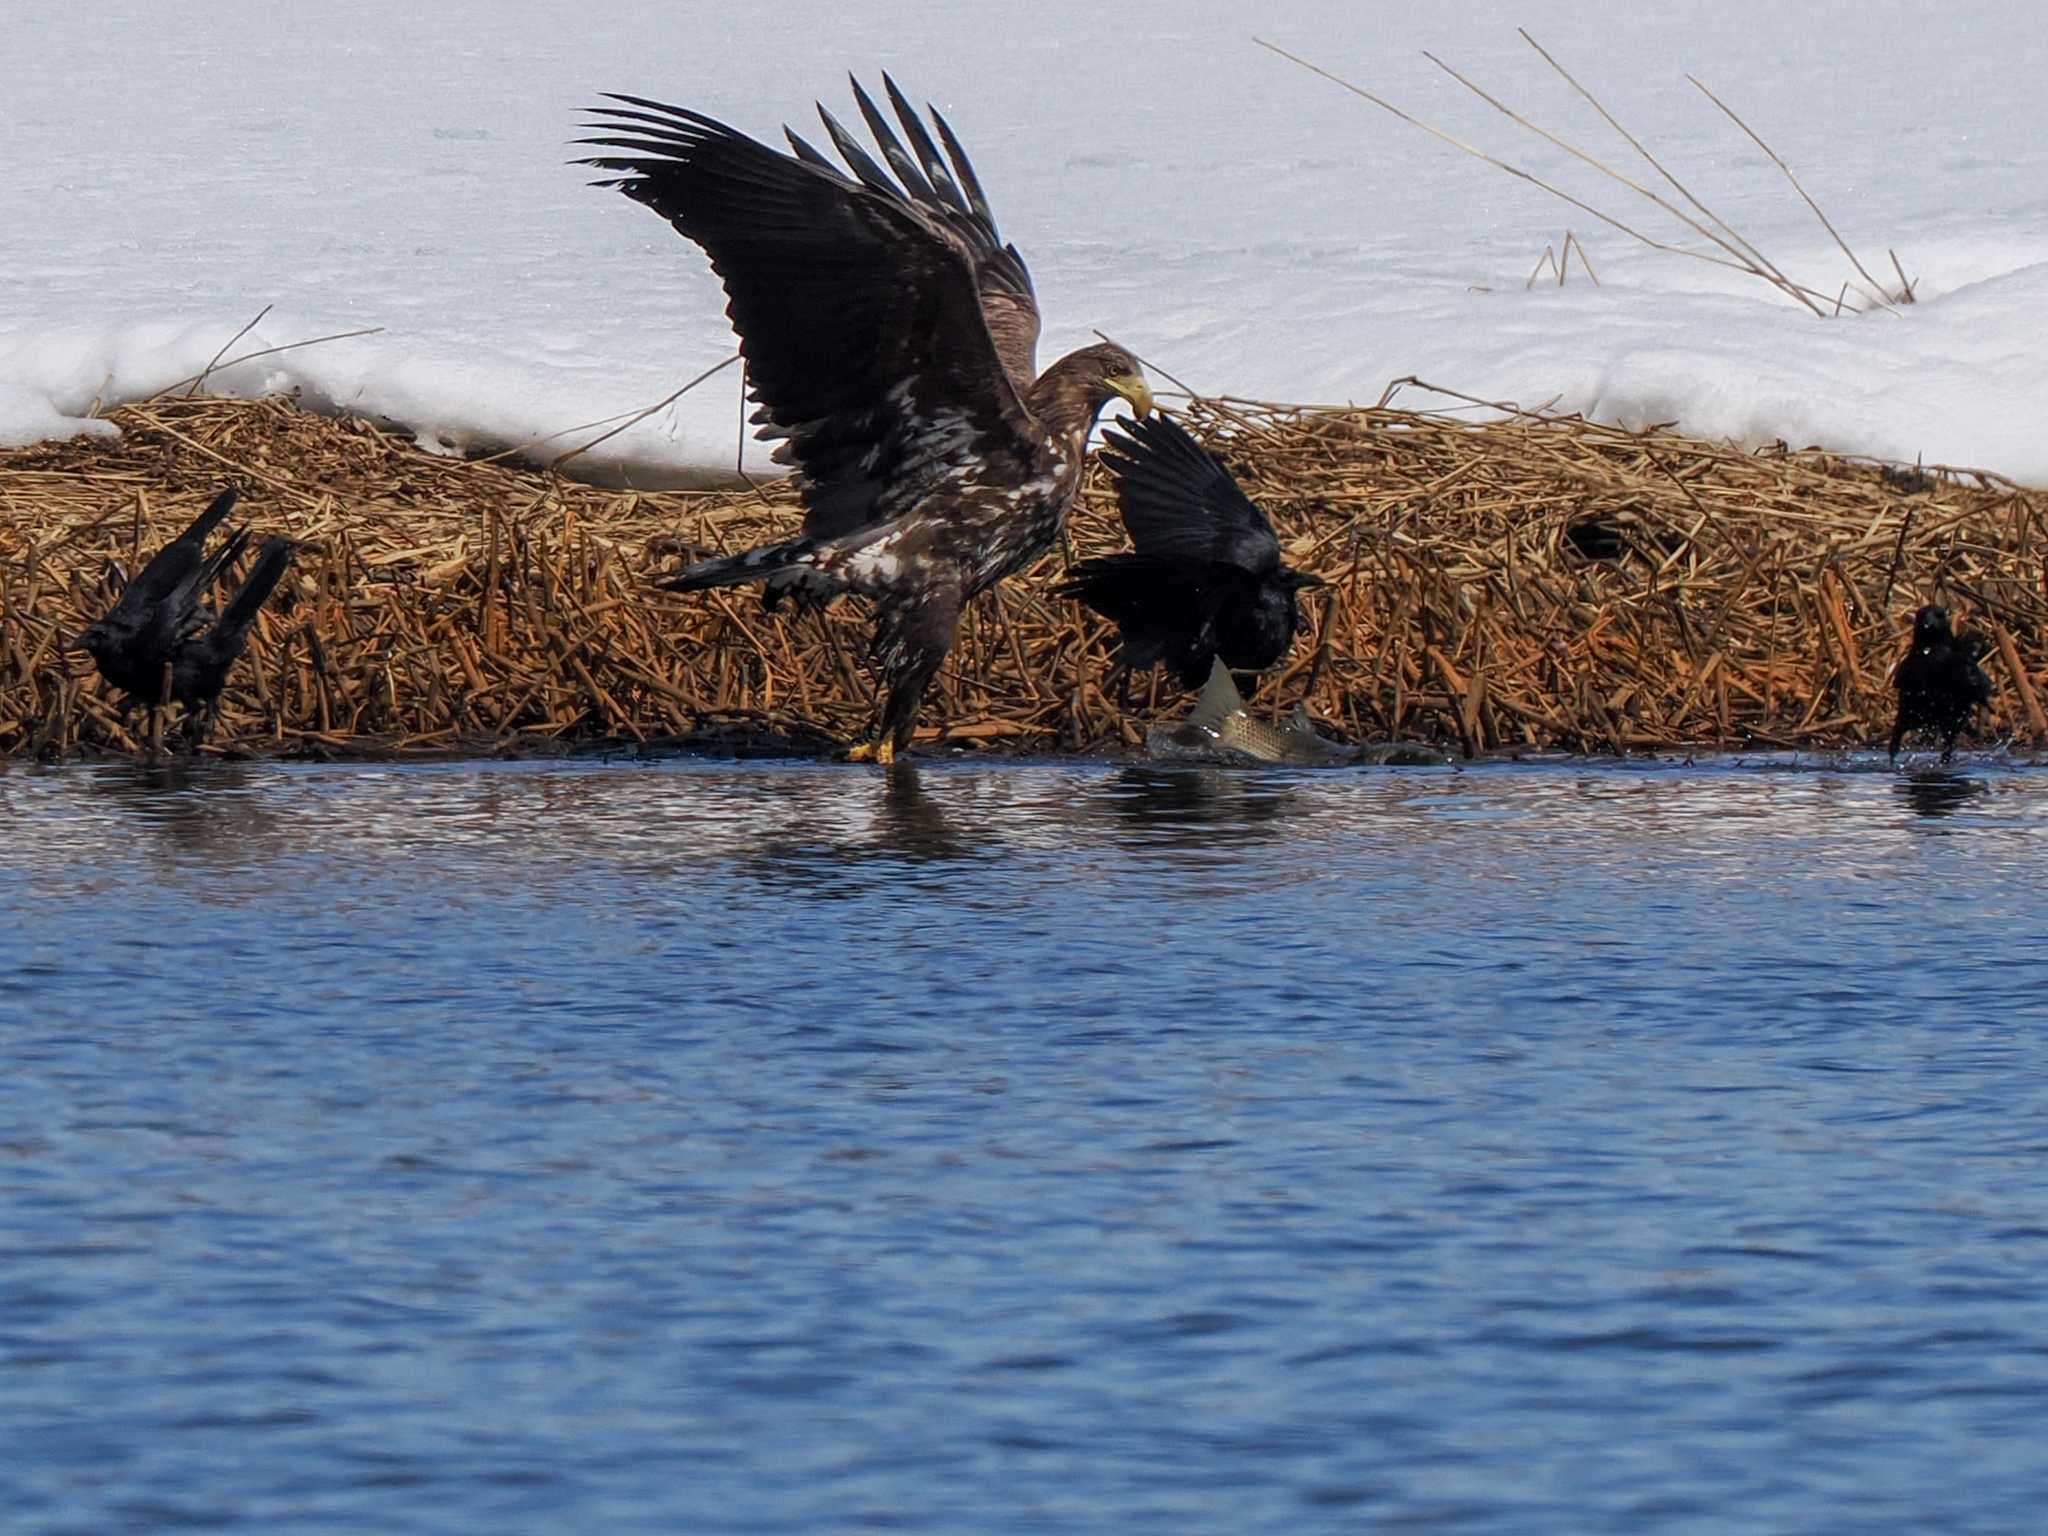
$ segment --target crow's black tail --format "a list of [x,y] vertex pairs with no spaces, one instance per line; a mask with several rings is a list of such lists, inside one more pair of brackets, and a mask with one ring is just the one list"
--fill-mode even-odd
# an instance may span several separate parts
[[219,568],[203,559],[205,541],[234,507],[239,492],[232,485],[221,492],[178,537],[158,551],[123,591],[118,609],[135,616],[162,603],[175,614],[182,614],[197,602]]
[[215,627],[215,634],[237,652],[261,608],[284,574],[296,549],[292,539],[272,535],[262,542],[251,570],[239,589],[224,608]]
[[180,536],[178,542],[195,546],[202,545],[233,508],[238,498],[238,488],[232,485],[223,489]]
[[238,560],[247,547],[250,535],[248,527],[236,529],[214,554],[205,560],[199,570],[194,590],[195,600],[204,600],[205,595],[218,580],[221,574]]

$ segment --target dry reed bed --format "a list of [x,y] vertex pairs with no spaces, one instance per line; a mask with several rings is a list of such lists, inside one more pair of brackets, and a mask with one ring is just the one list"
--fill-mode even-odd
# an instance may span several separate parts
[[[1276,522],[1291,560],[1330,579],[1309,601],[1310,631],[1260,696],[1267,707],[1305,699],[1314,714],[1352,738],[1427,737],[1479,752],[1525,745],[1604,751],[1719,745],[1832,746],[1881,740],[1891,717],[1888,677],[1918,603],[1939,597],[1996,638],[1994,730],[2040,740],[2048,642],[2048,538],[2039,497],[1990,475],[1944,475],[1903,487],[1871,466],[1811,452],[1747,452],[1672,435],[1526,417],[1477,423],[1388,409],[1319,410],[1214,402],[1190,410],[1191,425],[1226,454]],[[60,644],[110,601],[109,561],[131,571],[227,480],[244,487],[239,516],[306,541],[281,612],[268,614],[233,684],[216,744],[230,750],[314,754],[559,750],[579,741],[759,736],[822,749],[863,729],[873,704],[858,603],[823,617],[766,616],[749,589],[674,597],[651,584],[685,552],[734,549],[788,529],[798,513],[785,488],[720,494],[614,491],[512,467],[434,457],[368,423],[304,413],[289,402],[167,398],[113,412],[123,436],[0,451],[0,755],[136,749],[104,684]],[[974,607],[925,716],[953,741],[1034,751],[1111,749],[1136,743],[1142,720],[1182,706],[1155,683],[1126,716],[1101,690],[1109,667],[1101,623],[1051,594],[1058,555]],[[1117,546],[1121,536],[1100,476],[1092,476],[1072,534],[1078,555]]]

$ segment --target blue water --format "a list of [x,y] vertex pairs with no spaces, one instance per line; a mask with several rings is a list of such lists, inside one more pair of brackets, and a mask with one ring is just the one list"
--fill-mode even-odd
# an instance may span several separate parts
[[1567,766],[1323,773],[956,763],[897,773],[785,764],[0,769],[0,1526],[10,1531],[677,1532],[2036,1532],[2048,1521],[2048,777],[1991,766],[1939,781],[1869,772]]

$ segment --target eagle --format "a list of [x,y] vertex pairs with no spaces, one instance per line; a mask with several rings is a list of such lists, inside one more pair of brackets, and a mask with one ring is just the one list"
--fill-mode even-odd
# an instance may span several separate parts
[[796,538],[691,565],[661,585],[681,592],[767,580],[765,600],[822,604],[849,590],[872,601],[876,626],[872,656],[888,692],[876,735],[849,755],[888,764],[910,743],[924,694],[953,643],[965,603],[1035,560],[1061,536],[1083,472],[1088,437],[1101,410],[1119,396],[1144,415],[1152,397],[1138,360],[1117,344],[1088,345],[1037,371],[1038,308],[1024,259],[1002,238],[972,165],[946,120],[931,107],[929,127],[887,75],[883,82],[901,137],[857,79],[853,95],[881,156],[879,163],[820,103],[817,111],[845,169],[789,129],[787,154],[698,112],[638,97],[608,94],[581,142],[613,152],[581,161],[608,174],[601,182],[650,207],[705,251],[723,285],[744,360],[758,434],[796,474],[806,515]]
[[1101,457],[1115,484],[1121,517],[1134,550],[1078,562],[1059,590],[1113,621],[1120,631],[1119,679],[1163,663],[1185,689],[1202,687],[1217,659],[1234,672],[1261,672],[1282,657],[1300,628],[1297,592],[1324,584],[1321,578],[1286,566],[1267,515],[1246,495],[1222,459],[1206,450],[1177,422],[1161,414],[1106,433]]
[[1894,765],[1902,741],[1909,730],[1934,729],[1943,734],[1941,762],[1950,762],[1955,740],[1977,707],[1990,703],[1992,692],[1991,680],[1976,663],[1989,647],[1981,637],[1952,634],[1948,612],[1939,605],[1926,605],[1917,611],[1912,645],[1897,667],[1895,677],[1898,709],[1887,758]]
[[188,727],[196,741],[203,732],[201,717],[215,714],[229,668],[242,653],[257,612],[281,576],[295,546],[288,539],[267,538],[243,584],[218,616],[204,605],[211,588],[248,546],[248,529],[238,529],[209,557],[205,552],[206,541],[234,507],[239,493],[232,485],[221,491],[184,531],[162,549],[123,588],[113,607],[69,643],[91,655],[102,677],[125,695],[123,710],[141,702],[153,721],[156,711],[173,698],[186,706]]

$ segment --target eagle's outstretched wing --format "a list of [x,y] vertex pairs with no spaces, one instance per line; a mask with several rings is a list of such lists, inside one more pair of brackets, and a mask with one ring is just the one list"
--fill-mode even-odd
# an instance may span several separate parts
[[1111,342],[1079,349],[1033,376],[1037,313],[1023,262],[1001,241],[974,172],[946,124],[932,114],[945,153],[891,82],[887,90],[909,148],[863,90],[855,94],[888,170],[821,108],[826,127],[851,176],[792,134],[793,156],[769,148],[704,114],[631,96],[596,110],[592,143],[612,152],[585,162],[613,174],[606,182],[655,209],[712,258],[746,359],[761,437],[780,441],[776,458],[797,468],[807,517],[798,538],[694,563],[662,584],[676,592],[766,581],[765,603],[792,589],[814,602],[856,589],[876,605],[876,659],[890,688],[878,739],[864,750],[883,763],[909,743],[923,695],[953,642],[963,605],[1034,558],[1057,538],[1079,483],[1088,432],[1111,397],[1149,411],[1152,397],[1136,358]]
[[[868,188],[909,202],[943,222],[970,251],[983,312],[998,354],[1020,394],[1037,378],[1036,347],[1040,331],[1040,316],[1028,269],[1016,247],[1003,241],[983,189],[962,146],[937,108],[927,107],[945,153],[943,157],[921,117],[886,72],[882,75],[886,95],[910,145],[907,149],[857,78],[850,79],[857,105],[894,180],[836,120],[821,102],[816,110],[847,168]],[[829,170],[839,169],[791,129],[784,132],[798,157]]]
[[995,345],[983,311],[973,252],[953,225],[910,198],[848,177],[813,157],[782,154],[699,112],[635,97],[613,96],[625,106],[593,109],[599,136],[579,141],[619,152],[582,162],[617,174],[606,182],[665,216],[678,231],[705,249],[728,295],[728,314],[741,339],[762,438],[783,440],[776,456],[801,472],[807,531],[838,531],[888,521],[989,461],[1025,453],[1039,434]]

